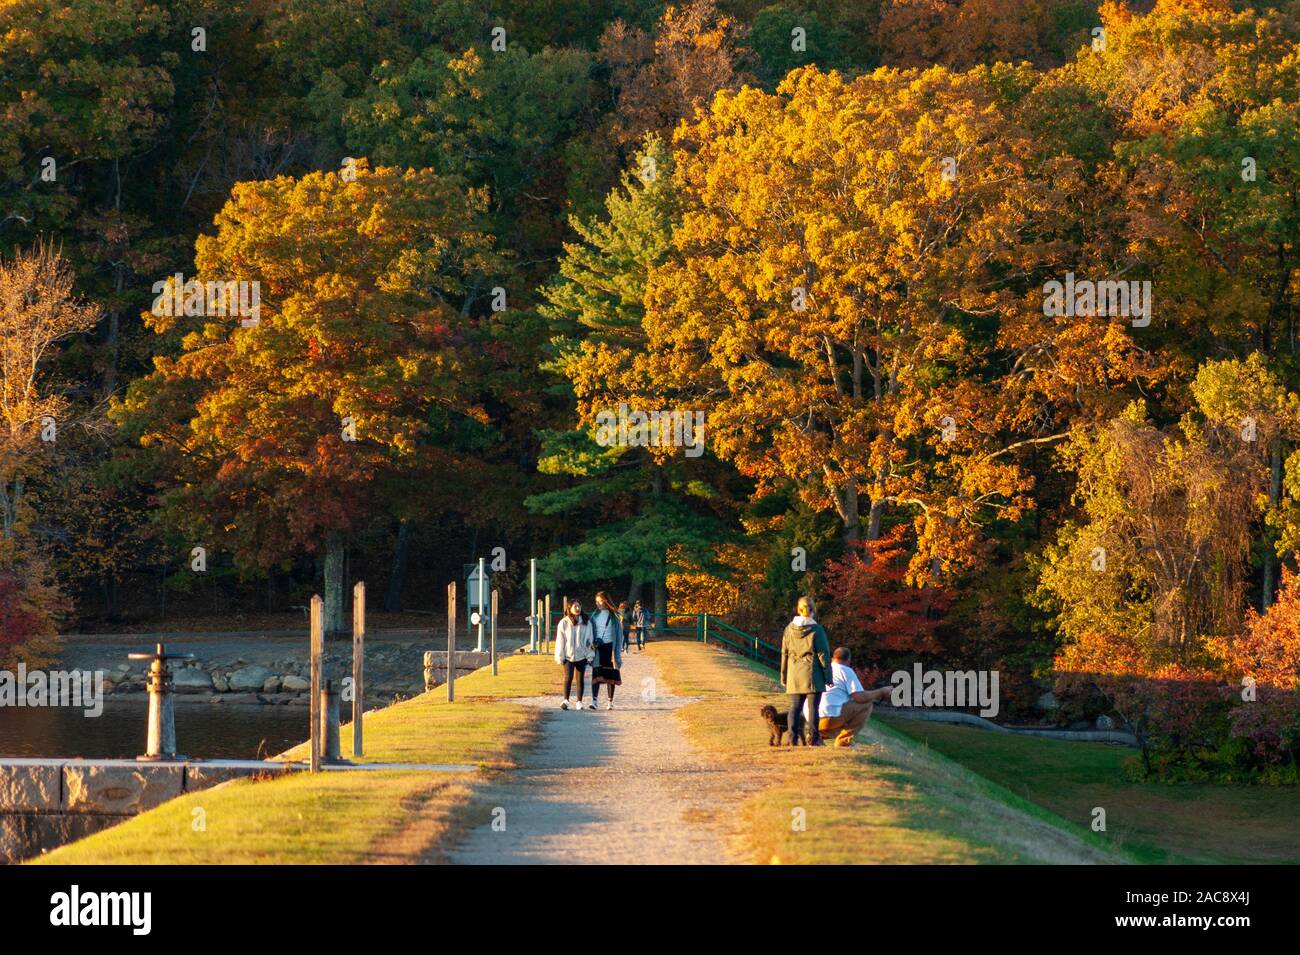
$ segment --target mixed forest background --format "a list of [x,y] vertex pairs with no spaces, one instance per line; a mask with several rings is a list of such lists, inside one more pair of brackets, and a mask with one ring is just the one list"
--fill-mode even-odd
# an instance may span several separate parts
[[[868,678],[912,662],[998,670],[1012,715],[1056,691],[1062,719],[1110,712],[1141,735],[1146,769],[1294,782],[1300,745],[1300,588],[1290,589],[1300,532],[1300,382],[1296,324],[1300,282],[1300,2],[1014,0],[611,0],[178,0],[3,0],[0,28],[0,658],[40,660],[63,632],[162,627],[184,618],[288,614],[322,590],[331,629],[342,630],[350,581],[367,579],[376,611],[436,611],[464,565],[503,547],[506,601],[521,611],[529,557],[556,591],[604,589],[663,611],[712,612],[755,634],[778,634],[798,593],[818,596],[834,640],[852,645]],[[706,411],[705,452],[597,444],[596,415],[618,407]],[[1152,319],[1046,315],[1043,286],[1068,276],[1152,284]],[[157,312],[158,283],[258,281],[260,321]]]

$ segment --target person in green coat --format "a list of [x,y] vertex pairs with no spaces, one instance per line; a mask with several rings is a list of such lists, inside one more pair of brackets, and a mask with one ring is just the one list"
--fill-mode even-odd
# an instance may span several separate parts
[[814,609],[810,598],[801,597],[798,602],[795,616],[785,629],[782,641],[780,679],[789,698],[788,726],[791,746],[799,745],[802,741],[805,703],[811,701],[812,718],[808,720],[810,737],[808,745],[822,746],[817,717],[822,693],[832,682],[831,652],[827,635],[824,629],[814,618]]

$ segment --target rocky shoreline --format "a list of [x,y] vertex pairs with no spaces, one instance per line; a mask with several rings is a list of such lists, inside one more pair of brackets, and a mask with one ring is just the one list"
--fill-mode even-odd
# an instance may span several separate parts
[[[171,664],[177,704],[196,703],[238,705],[308,705],[310,684],[309,659],[304,641],[280,638],[240,639],[193,642],[174,640],[166,644],[170,652],[194,652],[196,659]],[[367,708],[419,695],[427,690],[424,653],[432,647],[428,641],[380,639],[367,641],[365,671]],[[149,661],[126,661],[126,653],[145,649],[137,644],[66,644],[59,665],[67,669],[102,670],[107,698],[113,700],[145,693]],[[327,643],[324,658],[324,676],[341,688],[343,679],[351,677],[352,651],[350,642]],[[457,673],[470,671],[486,663],[486,655],[461,649],[457,662]],[[442,667],[436,672],[433,686],[445,682],[445,651],[441,651]],[[515,651],[518,643],[511,641],[501,647],[502,654]]]

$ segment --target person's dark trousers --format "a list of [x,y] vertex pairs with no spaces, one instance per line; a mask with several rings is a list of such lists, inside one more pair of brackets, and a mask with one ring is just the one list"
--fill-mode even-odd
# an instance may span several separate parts
[[798,745],[803,742],[804,712],[805,701],[811,699],[811,709],[813,716],[809,728],[810,734],[808,742],[819,742],[820,738],[818,715],[821,693],[796,694],[787,695],[790,702],[787,724],[790,735],[790,745]]
[[638,649],[643,651],[645,644],[645,628],[637,628],[636,635]]
[[[602,667],[613,667],[614,645],[610,643],[596,643],[597,656],[596,665]],[[608,698],[612,701],[616,687],[612,684],[605,684],[608,692]],[[597,701],[599,687],[593,684],[591,694],[593,703]],[[593,670],[593,681],[594,679],[594,668]]]
[[564,691],[564,697],[567,702],[570,696],[573,679],[576,671],[577,677],[577,685],[578,703],[582,702],[583,695],[584,675],[586,667],[586,660],[580,661],[564,661],[565,684]]
[[819,717],[820,701],[822,697],[822,692],[811,694],[811,711],[812,717],[810,721],[810,743],[817,743],[821,742],[821,737],[819,727]]

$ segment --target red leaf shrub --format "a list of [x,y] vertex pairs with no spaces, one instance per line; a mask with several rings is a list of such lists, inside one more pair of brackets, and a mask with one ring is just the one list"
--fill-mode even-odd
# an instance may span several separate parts
[[932,586],[916,588],[905,581],[909,555],[904,539],[909,529],[907,525],[900,525],[878,540],[859,542],[851,546],[840,560],[827,562],[820,577],[821,589],[830,606],[824,618],[834,643],[847,645],[853,652],[855,661],[864,666],[882,663],[887,657],[935,653],[940,649],[935,634],[952,599],[945,589]]
[[1264,615],[1248,611],[1244,633],[1235,637],[1207,641],[1208,650],[1219,660],[1234,686],[1227,696],[1234,702],[1230,727],[1231,736],[1245,746],[1252,762],[1257,765],[1276,765],[1289,762],[1294,766],[1300,759],[1300,587],[1294,574],[1284,568],[1282,584],[1276,601]]
[[19,658],[20,653],[29,666],[42,665],[53,651],[53,643],[57,630],[48,605],[57,602],[57,594],[50,588],[25,576],[17,570],[0,568],[0,666],[7,668]]

